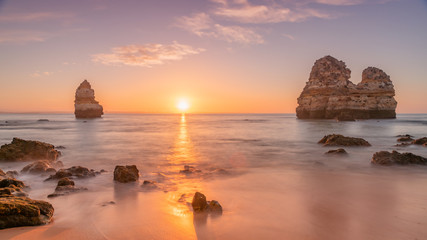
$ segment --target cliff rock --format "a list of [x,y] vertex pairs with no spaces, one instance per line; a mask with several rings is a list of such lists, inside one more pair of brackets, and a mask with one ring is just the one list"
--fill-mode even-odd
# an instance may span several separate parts
[[86,80],[84,80],[77,89],[75,95],[75,117],[78,118],[96,118],[101,117],[102,114],[103,116],[103,108],[95,99],[94,91],[91,87],[90,83]]
[[298,106],[296,110],[297,117],[301,119],[333,119],[344,120],[365,119],[396,118],[395,111],[397,104],[394,98],[395,92],[394,87],[388,75],[380,69],[373,67],[369,67],[364,70],[362,74],[362,81],[356,85],[349,80],[351,72],[346,66],[344,62],[336,59],[330,56],[326,56],[317,60],[312,68],[309,79],[298,100]]

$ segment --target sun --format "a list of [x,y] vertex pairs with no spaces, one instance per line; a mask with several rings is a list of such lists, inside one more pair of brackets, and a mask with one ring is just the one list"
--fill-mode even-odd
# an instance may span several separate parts
[[182,112],[184,112],[188,110],[189,108],[189,104],[187,100],[183,99],[179,100],[179,101],[177,105],[177,108]]

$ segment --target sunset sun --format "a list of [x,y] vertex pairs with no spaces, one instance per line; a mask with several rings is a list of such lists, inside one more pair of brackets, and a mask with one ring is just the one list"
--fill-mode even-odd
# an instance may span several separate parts
[[189,104],[187,100],[183,99],[179,100],[179,101],[177,105],[177,108],[182,112],[184,112],[188,110],[189,108]]

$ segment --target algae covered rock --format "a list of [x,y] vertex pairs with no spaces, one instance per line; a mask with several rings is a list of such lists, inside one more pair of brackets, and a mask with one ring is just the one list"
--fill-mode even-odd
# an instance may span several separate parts
[[18,138],[13,138],[12,142],[9,144],[2,145],[0,149],[0,161],[17,161],[40,160],[44,160],[55,161],[61,154],[59,151],[55,150],[53,145],[51,144],[38,141],[26,140]]

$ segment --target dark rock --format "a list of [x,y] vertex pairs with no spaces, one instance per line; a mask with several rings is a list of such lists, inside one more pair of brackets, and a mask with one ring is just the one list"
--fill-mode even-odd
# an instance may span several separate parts
[[4,188],[13,186],[21,189],[25,187],[25,185],[22,181],[12,178],[8,178],[0,180],[0,188]]
[[390,165],[397,164],[401,165],[414,164],[418,164],[425,165],[427,162],[427,158],[422,157],[411,153],[400,153],[396,151],[392,151],[391,153],[387,151],[381,151],[375,153],[372,158],[372,163],[382,165]]
[[58,170],[55,174],[49,176],[45,181],[51,180],[54,179],[59,179],[67,177],[80,178],[95,177],[96,175],[94,170],[90,170],[87,168],[80,166],[73,166],[73,167],[66,169],[62,169]]
[[202,171],[200,170],[199,170],[194,167],[189,165],[185,165],[184,168],[184,170],[180,170],[180,173],[187,174],[198,173]]
[[38,122],[48,122],[50,120],[46,119],[39,119]]
[[219,202],[215,200],[212,200],[208,202],[208,209],[210,212],[217,213],[222,213],[222,207],[219,203]]
[[395,136],[398,138],[405,137],[413,138],[413,136],[408,134],[403,134],[405,135],[399,135]]
[[18,138],[13,138],[12,143],[8,144],[2,145],[0,149],[0,161],[16,161],[39,160],[46,160],[55,161],[61,154],[59,151],[55,150],[53,145],[39,141],[25,140]]
[[23,226],[33,226],[45,224],[50,222],[54,212],[54,208],[49,202],[33,200],[26,197],[18,197],[11,195],[2,195],[0,198],[0,229]]
[[414,140],[414,139],[408,136],[404,136],[406,137],[401,137],[396,140],[399,142],[410,142]]
[[132,165],[120,166],[119,165],[115,167],[114,174],[114,180],[123,183],[134,182],[138,180],[139,178],[139,172],[136,166],[134,165]]
[[346,154],[348,153],[344,150],[346,149],[340,148],[339,149],[331,150],[330,150],[324,154]]
[[199,192],[196,192],[193,198],[192,203],[193,210],[196,212],[201,212],[206,210],[208,206],[208,204],[206,200],[206,196],[203,194]]
[[7,171],[6,173],[6,177],[7,176],[11,178],[14,178],[18,176],[20,174],[16,171],[15,170],[11,171]]
[[69,178],[65,177],[66,178],[61,178],[58,182],[57,187],[64,186],[73,186],[75,185],[74,181],[70,180]]
[[42,173],[49,173],[51,174],[56,172],[55,167],[62,165],[62,162],[58,162],[58,163],[46,160],[38,160],[24,167],[21,171],[21,173],[41,174]]
[[214,200],[210,201],[206,201],[206,196],[203,194],[197,191],[193,197],[192,203],[193,211],[197,213],[203,212],[216,213],[222,213],[222,207],[219,203],[218,201]]
[[427,137],[422,137],[424,138],[420,138],[413,141],[412,143],[418,145],[422,145],[427,143]]
[[56,146],[55,149],[66,149],[66,147],[61,145],[60,146]]
[[75,185],[74,181],[70,180],[71,179],[64,177],[66,178],[61,178],[58,182],[57,186],[54,193],[48,195],[47,197],[49,198],[67,195],[69,194],[87,190],[89,189],[82,187],[75,187]]
[[365,140],[361,138],[347,137],[337,134],[333,134],[331,135],[327,135],[322,138],[318,143],[320,144],[324,144],[324,146],[371,146],[371,144]]
[[158,187],[157,182],[149,180],[144,180],[142,185],[141,186],[143,189],[148,190],[153,190],[158,189]]

